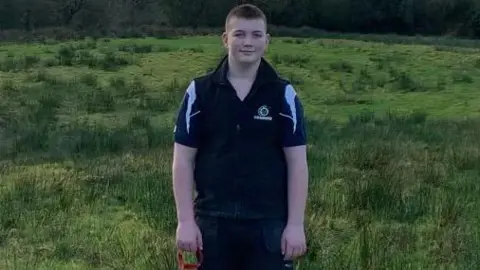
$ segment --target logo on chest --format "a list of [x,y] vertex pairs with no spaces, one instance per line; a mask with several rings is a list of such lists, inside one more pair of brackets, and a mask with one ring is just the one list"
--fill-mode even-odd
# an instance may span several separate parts
[[272,117],[270,115],[269,117],[270,111],[266,105],[262,105],[264,106],[259,107],[255,116],[254,114],[254,119],[258,120],[271,121],[272,119]]

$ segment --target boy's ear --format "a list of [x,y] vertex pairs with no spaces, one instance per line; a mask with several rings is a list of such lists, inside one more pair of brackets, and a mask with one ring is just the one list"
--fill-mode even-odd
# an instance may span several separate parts
[[266,35],[265,48],[265,52],[268,51],[268,48],[270,44],[271,40],[271,35],[267,33]]
[[225,48],[229,47],[228,46],[228,34],[227,32],[223,32],[222,35],[222,42]]

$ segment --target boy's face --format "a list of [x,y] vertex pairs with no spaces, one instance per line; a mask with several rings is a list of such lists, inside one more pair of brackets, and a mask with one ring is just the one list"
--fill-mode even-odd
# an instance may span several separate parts
[[262,58],[269,42],[269,36],[266,32],[266,26],[264,20],[260,19],[247,19],[232,17],[229,22],[226,31],[223,35],[223,41],[224,45],[228,50],[228,52],[237,62],[247,64],[253,64]]

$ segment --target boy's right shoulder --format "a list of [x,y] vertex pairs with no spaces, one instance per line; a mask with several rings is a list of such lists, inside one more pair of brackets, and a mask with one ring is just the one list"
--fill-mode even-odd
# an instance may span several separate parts
[[204,94],[205,92],[210,90],[212,85],[212,79],[213,71],[200,76],[194,77],[193,77],[189,83],[191,87],[194,87],[196,94],[199,95]]

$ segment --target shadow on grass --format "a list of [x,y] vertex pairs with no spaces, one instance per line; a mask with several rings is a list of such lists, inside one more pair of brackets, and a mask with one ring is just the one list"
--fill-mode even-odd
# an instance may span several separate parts
[[3,146],[4,148],[0,155],[2,159],[13,159],[18,158],[21,160],[27,157],[28,163],[35,162],[36,156],[42,163],[46,159],[52,161],[60,161],[65,159],[92,158],[98,157],[107,154],[117,154],[130,151],[142,151],[171,145],[173,137],[172,128],[168,126],[153,126],[150,122],[150,118],[143,116],[134,116],[128,124],[122,127],[114,128],[107,127],[103,125],[78,122],[55,128],[52,124],[45,124],[41,123],[28,129],[23,128],[21,133],[14,137],[7,137]]

